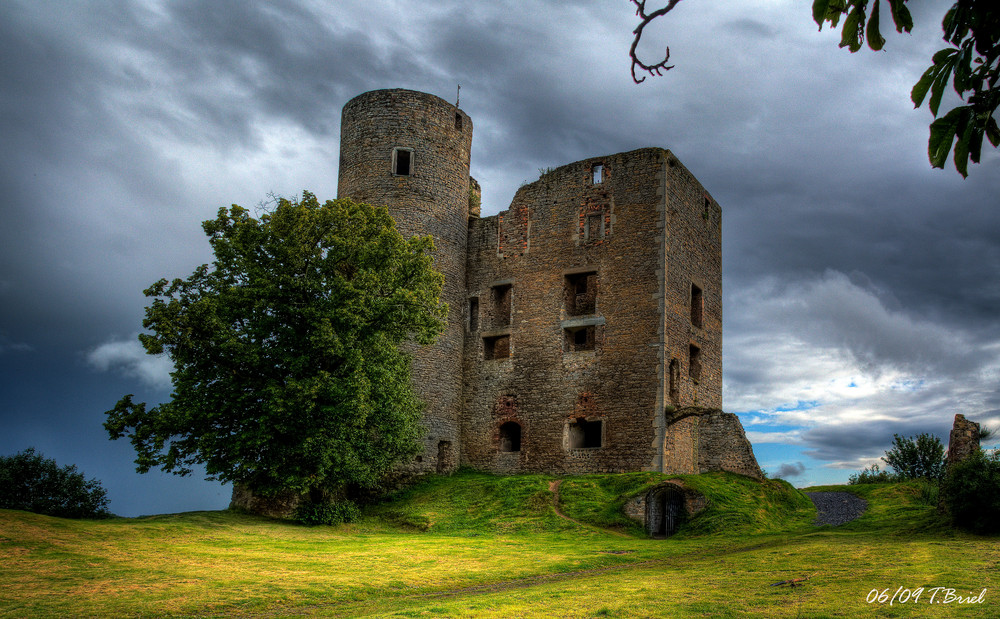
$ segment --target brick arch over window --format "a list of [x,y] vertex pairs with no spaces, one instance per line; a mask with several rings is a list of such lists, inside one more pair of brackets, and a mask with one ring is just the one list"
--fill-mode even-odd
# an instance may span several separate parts
[[592,393],[588,392],[582,392],[578,394],[574,410],[574,417],[587,417],[597,414],[597,407]]

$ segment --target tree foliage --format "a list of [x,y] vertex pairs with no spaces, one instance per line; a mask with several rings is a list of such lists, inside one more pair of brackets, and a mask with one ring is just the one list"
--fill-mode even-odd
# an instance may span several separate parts
[[188,279],[160,280],[144,292],[154,300],[147,308],[140,340],[149,354],[168,354],[174,365],[171,400],[148,409],[125,395],[107,415],[106,428],[113,440],[128,436],[137,453],[137,470],[144,473],[154,467],[185,476],[196,465],[204,465],[210,479],[246,484],[253,492],[266,495],[288,490],[322,496],[350,485],[372,488],[393,465],[418,451],[420,403],[411,390],[408,355],[399,349],[405,340],[428,344],[442,331],[448,307],[439,301],[443,277],[432,269],[430,237],[402,238],[386,209],[344,200],[320,202],[307,191],[299,201],[281,199],[273,210],[257,219],[237,205],[219,210],[217,218],[202,223],[215,255],[214,263],[198,267]]
[[[1000,143],[1000,129],[994,116],[1000,100],[1000,8],[996,0],[958,0],[947,12],[942,20],[943,38],[949,45],[932,56],[932,63],[912,89],[911,99],[916,107],[920,107],[930,93],[928,107],[935,119],[930,126],[928,153],[932,167],[944,168],[954,143],[953,163],[963,177],[967,177],[969,160],[979,163],[984,137],[996,148]],[[869,13],[869,0],[813,0],[813,17],[821,29],[826,22],[834,29],[844,17],[840,46],[848,48],[852,53],[860,50],[866,41],[871,50],[880,51],[886,42],[881,32],[880,0],[872,0]],[[896,31],[909,33],[914,26],[905,0],[886,0]],[[939,118],[940,106],[949,82],[958,96],[967,104],[956,106]]]
[[975,451],[966,459],[951,464],[942,483],[941,492],[942,499],[957,526],[981,533],[993,533],[1000,532],[1000,453],[995,451],[989,455],[980,449]]
[[904,480],[915,479],[938,480],[943,476],[945,464],[944,448],[940,439],[932,435],[924,433],[914,437],[905,438],[895,433],[892,446],[881,459],[893,470],[897,478]]
[[54,460],[45,458],[31,447],[24,451],[9,457],[0,457],[0,508],[23,510],[52,516],[68,518],[105,518],[110,516],[106,492],[97,479],[88,480],[72,465],[59,467]]

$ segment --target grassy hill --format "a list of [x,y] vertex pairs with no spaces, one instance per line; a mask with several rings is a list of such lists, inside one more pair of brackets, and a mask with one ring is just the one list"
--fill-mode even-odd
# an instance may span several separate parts
[[[72,521],[0,509],[0,617],[49,616],[195,616],[602,617],[901,617],[1000,616],[997,568],[1000,563],[1000,540],[958,533],[945,525],[914,484],[826,488],[853,491],[869,501],[869,511],[859,520],[837,528],[812,526],[815,511],[803,494],[782,481],[757,482],[729,474],[681,476],[685,484],[707,496],[709,506],[669,540],[650,540],[619,511],[626,500],[668,478],[650,473],[564,477],[559,490],[557,515],[549,475],[499,477],[464,470],[451,478],[432,478],[366,510],[361,521],[337,527],[307,527],[229,512],[202,512],[100,521]],[[899,588],[910,591],[907,603],[866,601],[886,589],[890,598]],[[977,596],[986,588],[982,603],[959,604],[953,596]],[[770,586],[775,582],[806,577],[802,587]]]

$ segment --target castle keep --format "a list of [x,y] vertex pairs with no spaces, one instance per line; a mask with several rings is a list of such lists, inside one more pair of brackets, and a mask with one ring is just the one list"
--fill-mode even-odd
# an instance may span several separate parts
[[435,267],[445,275],[443,299],[450,307],[447,329],[434,346],[412,349],[414,386],[427,405],[425,450],[410,466],[412,472],[450,472],[461,464],[499,473],[535,472],[560,473],[652,471],[691,473],[723,469],[758,477],[762,475],[736,416],[722,412],[721,208],[669,150],[649,148],[584,160],[545,172],[539,180],[519,188],[508,210],[487,218],[479,216],[479,186],[469,174],[473,122],[462,110],[433,95],[397,89],[367,92],[349,101],[343,109],[338,196],[386,206],[404,235],[431,234],[436,242]]

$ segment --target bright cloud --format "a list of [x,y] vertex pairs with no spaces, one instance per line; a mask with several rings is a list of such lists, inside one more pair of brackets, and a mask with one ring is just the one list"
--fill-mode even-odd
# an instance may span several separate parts
[[135,337],[125,340],[112,340],[102,344],[90,351],[87,355],[87,361],[93,367],[101,371],[116,370],[127,376],[138,378],[151,387],[162,389],[167,389],[171,385],[170,373],[174,366],[167,355],[149,355]]
[[945,440],[955,412],[983,421],[1000,418],[995,406],[997,377],[1000,373],[1000,356],[994,343],[976,341],[970,332],[910,315],[863,277],[829,270],[820,276],[784,283],[768,278],[734,293],[726,303],[731,309],[726,324],[724,397],[727,409],[743,413],[750,440],[756,444],[777,443],[800,449],[803,454],[834,468],[858,469],[882,455],[895,433],[909,436],[929,431]]

